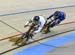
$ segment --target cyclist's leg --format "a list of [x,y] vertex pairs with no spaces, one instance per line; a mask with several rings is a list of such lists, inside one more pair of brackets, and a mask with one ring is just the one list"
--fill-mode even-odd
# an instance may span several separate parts
[[47,25],[46,32],[44,33],[46,33],[50,32],[50,28],[51,28],[55,26],[60,23],[60,20],[54,20],[53,22],[49,22]]
[[51,28],[56,26],[57,25],[61,23],[61,20],[57,19],[59,20],[57,20],[50,25]]
[[45,26],[44,30],[44,34],[48,33],[49,31],[50,33],[50,23],[52,22],[48,22]]

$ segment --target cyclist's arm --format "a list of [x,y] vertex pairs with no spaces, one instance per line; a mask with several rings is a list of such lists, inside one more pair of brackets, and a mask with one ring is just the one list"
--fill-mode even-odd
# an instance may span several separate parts
[[54,15],[53,13],[52,15],[51,15],[46,19],[51,19]]
[[32,19],[30,19],[30,20],[26,22],[24,27],[28,26],[31,22],[32,24]]

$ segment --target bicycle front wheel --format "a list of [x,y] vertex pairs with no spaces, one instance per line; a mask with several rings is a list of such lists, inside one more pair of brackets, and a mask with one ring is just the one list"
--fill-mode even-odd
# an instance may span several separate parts
[[26,44],[29,39],[26,34],[23,34],[22,36],[18,38],[14,44],[15,45],[22,45]]

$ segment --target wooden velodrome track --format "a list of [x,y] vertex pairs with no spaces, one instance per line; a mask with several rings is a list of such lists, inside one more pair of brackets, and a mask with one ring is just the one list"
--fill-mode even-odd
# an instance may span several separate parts
[[[30,43],[33,43],[28,45],[21,47],[23,48],[20,48],[16,46],[11,46],[9,41],[8,43],[8,39],[12,37],[19,36],[23,33],[25,32],[25,28],[23,27],[26,21],[30,19],[32,17],[36,15],[42,15],[46,18],[47,17],[55,11],[58,10],[64,11],[67,15],[66,20],[56,27],[51,30],[53,31],[50,35],[48,34],[44,36],[53,36],[57,35],[64,33],[64,30],[68,32],[69,31],[75,31],[74,28],[75,30],[74,26],[75,28],[75,6],[74,8],[75,4],[74,5],[75,1],[75,0],[70,1],[66,0],[64,1],[56,0],[48,1],[50,0],[43,1],[37,0],[33,2],[32,0],[23,0],[25,1],[18,0],[20,1],[16,0],[12,0],[14,1],[9,0],[3,1],[4,0],[0,1],[0,5],[1,3],[0,8],[0,14],[1,12],[0,17],[0,54],[3,55],[10,55],[14,54],[14,53],[19,51],[23,49],[24,47],[25,49],[29,47],[27,46],[32,46],[36,44],[33,42],[39,42],[39,40],[41,40],[40,42],[44,41],[42,40],[40,39],[45,39],[43,40],[45,41],[48,40],[44,38],[49,38],[47,37],[40,38],[38,39],[37,37],[33,38],[37,40]],[[63,8],[63,7],[66,6],[71,6],[73,7]],[[25,13],[23,12],[27,11],[30,13]],[[34,12],[30,11],[33,10],[34,10]],[[12,26],[12,28],[8,27],[11,26]],[[42,9],[45,11],[40,10]],[[22,14],[17,13],[19,12]],[[17,31],[15,30],[16,28],[17,30]],[[12,13],[13,15],[10,14]],[[66,28],[61,28],[64,27]],[[59,31],[61,30],[62,32]],[[55,38],[57,37],[52,37]],[[39,2],[39,6],[38,4]],[[61,36],[63,35],[59,35]],[[50,39],[52,39],[51,37]],[[62,50],[61,48],[60,50]],[[46,8],[48,9],[45,9]],[[35,12],[36,11],[38,12]],[[5,23],[7,24],[4,24]],[[66,26],[68,27],[65,27]],[[58,33],[55,33],[56,32]],[[9,47],[6,47],[7,46]]]

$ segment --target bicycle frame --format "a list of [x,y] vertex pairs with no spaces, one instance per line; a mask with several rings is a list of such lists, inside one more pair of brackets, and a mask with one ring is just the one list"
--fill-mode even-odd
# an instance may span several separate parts
[[46,22],[43,28],[42,27],[42,32],[46,33],[45,34],[49,32],[46,32],[50,29],[48,28],[52,28],[49,26],[54,22],[56,21],[54,20],[52,20],[48,22],[46,20]]
[[[33,33],[35,29],[33,28],[37,25],[33,23],[32,23],[28,31],[22,34],[23,35],[19,38],[17,40],[14,45],[18,45],[19,47],[19,43],[23,42],[25,42],[24,45],[30,38],[30,34],[32,34]],[[22,44],[23,44],[24,43],[22,43]]]

